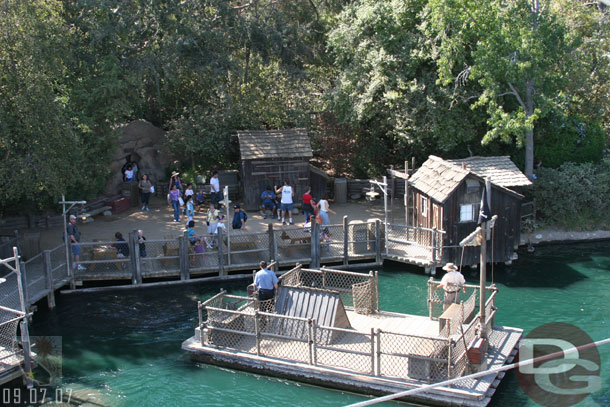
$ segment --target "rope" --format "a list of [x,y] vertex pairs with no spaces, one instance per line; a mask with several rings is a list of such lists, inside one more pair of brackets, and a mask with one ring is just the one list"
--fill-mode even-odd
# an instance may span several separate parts
[[460,272],[461,274],[462,270],[463,258],[464,254],[465,246],[462,246],[462,251],[460,261],[459,273]]

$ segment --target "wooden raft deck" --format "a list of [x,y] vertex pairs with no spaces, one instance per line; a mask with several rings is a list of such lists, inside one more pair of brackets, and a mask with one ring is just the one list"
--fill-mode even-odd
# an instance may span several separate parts
[[[191,359],[212,364],[300,381],[306,383],[356,392],[369,395],[381,395],[426,385],[429,381],[408,377],[410,359],[404,355],[384,355],[380,361],[384,365],[383,374],[373,375],[379,368],[377,360],[371,365],[371,359],[359,354],[344,355],[337,361],[337,355],[320,348],[317,357],[317,365],[308,364],[308,347],[306,343],[293,341],[278,342],[261,340],[261,353],[257,355],[255,337],[244,338],[238,350],[226,348],[202,345],[199,327],[194,336],[183,342],[182,348],[190,353]],[[333,348],[351,349],[366,334],[370,334],[372,328],[401,335],[420,336],[424,347],[426,338],[438,338],[438,322],[422,316],[384,312],[368,315],[357,314],[351,310],[346,310],[355,333],[343,335],[332,344]],[[487,406],[503,375],[492,374],[481,379],[468,380],[449,387],[439,387],[406,400],[435,405],[452,406]],[[489,369],[511,362],[516,352],[516,348],[522,335],[522,329],[495,326],[489,337],[489,350],[486,357]],[[284,355],[294,355],[296,349],[300,349],[298,358],[287,359]],[[392,345],[382,345],[387,351]]]
[[0,347],[0,385],[11,381],[21,376],[22,372],[23,356],[18,354],[11,350],[7,350],[5,347]]

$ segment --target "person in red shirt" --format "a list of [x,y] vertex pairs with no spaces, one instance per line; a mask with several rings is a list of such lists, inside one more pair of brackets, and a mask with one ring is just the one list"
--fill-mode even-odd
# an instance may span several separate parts
[[302,206],[302,210],[305,216],[305,224],[308,223],[310,217],[314,216],[314,209],[312,205],[312,202],[311,187],[307,187],[307,188],[306,192],[302,195],[303,204]]

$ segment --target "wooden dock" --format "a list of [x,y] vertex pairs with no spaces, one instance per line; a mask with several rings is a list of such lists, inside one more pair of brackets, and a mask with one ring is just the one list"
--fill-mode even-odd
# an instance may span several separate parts
[[[474,345],[480,314],[468,312],[469,302],[478,295],[476,286],[469,286],[465,302],[455,306],[457,310],[438,315],[437,306],[429,306],[429,316],[421,316],[379,311],[376,275],[338,271],[330,269],[314,270],[297,268],[283,275],[278,300],[282,305],[272,313],[269,306],[248,297],[229,296],[222,292],[199,306],[199,323],[194,335],[181,344],[193,360],[371,395],[379,395],[397,392],[466,375],[474,366],[469,363],[467,350]],[[487,406],[503,375],[493,374],[480,379],[464,381],[448,387],[440,387],[421,393],[407,401],[450,406]],[[522,334],[522,329],[492,326],[495,313],[495,288],[491,285],[486,307],[490,311],[481,330],[487,337],[489,346],[484,358],[488,369],[511,362]],[[337,303],[337,294],[347,304],[369,304],[368,309],[342,305],[341,300]],[[438,305],[438,298],[430,295],[427,302]],[[299,288],[292,295],[284,292],[292,287]],[[289,308],[286,304],[286,298],[291,299]]]

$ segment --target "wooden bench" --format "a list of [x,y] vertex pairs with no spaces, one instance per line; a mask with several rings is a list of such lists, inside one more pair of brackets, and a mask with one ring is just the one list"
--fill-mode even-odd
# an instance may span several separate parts
[[284,229],[279,237],[287,244],[283,247],[296,248],[306,248],[311,247],[311,235],[305,236],[297,236],[291,235],[285,231]]
[[461,322],[462,310],[462,305],[460,304],[452,303],[443,313],[439,318],[439,335],[442,335],[445,330],[446,325],[449,324],[449,328],[448,337],[457,332],[458,327]]

